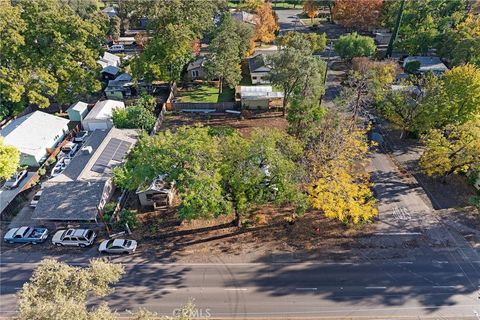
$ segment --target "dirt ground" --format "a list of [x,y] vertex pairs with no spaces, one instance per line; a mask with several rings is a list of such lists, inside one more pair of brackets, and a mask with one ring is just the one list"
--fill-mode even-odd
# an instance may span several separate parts
[[152,212],[141,214],[142,226],[134,232],[139,242],[148,246],[156,258],[166,258],[184,262],[209,262],[213,260],[257,261],[270,259],[273,253],[309,254],[337,250],[345,250],[354,246],[357,238],[368,236],[374,229],[374,225],[366,225],[354,228],[348,227],[338,222],[327,219],[317,211],[311,211],[299,217],[292,223],[286,221],[284,217],[292,215],[292,208],[278,208],[267,206],[251,212],[249,216],[249,222],[240,228],[233,225],[233,216],[225,216],[213,221],[194,220],[181,222],[175,218],[175,210]]
[[260,113],[250,113],[246,112],[242,113],[242,117],[235,115],[231,115],[223,113],[214,114],[188,113],[168,113],[162,125],[161,130],[165,130],[168,129],[174,131],[176,127],[187,125],[201,124],[209,126],[230,126],[236,129],[244,136],[248,137],[255,128],[277,128],[283,130],[287,128],[288,124],[286,119],[282,117],[281,112],[275,111]]

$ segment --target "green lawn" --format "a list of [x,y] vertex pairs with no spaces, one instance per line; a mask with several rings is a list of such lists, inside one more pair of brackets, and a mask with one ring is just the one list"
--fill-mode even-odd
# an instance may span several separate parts
[[226,102],[234,100],[234,89],[224,87],[222,94],[218,95],[218,88],[206,85],[200,85],[192,89],[187,90],[183,90],[179,92],[179,96],[177,98],[177,102],[192,103],[201,103],[199,102],[207,103]]
[[[273,2],[272,4],[272,8],[275,9],[293,9],[291,8],[301,9],[302,7],[302,5],[301,4],[297,4],[295,7],[294,4],[288,3],[284,1],[278,2]],[[237,8],[239,4],[239,1],[228,1],[228,7],[231,8]]]

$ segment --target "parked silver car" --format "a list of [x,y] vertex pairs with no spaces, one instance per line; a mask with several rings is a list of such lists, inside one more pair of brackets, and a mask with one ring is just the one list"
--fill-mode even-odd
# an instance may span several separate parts
[[12,177],[5,182],[4,187],[6,189],[14,189],[18,187],[23,179],[27,176],[27,170],[21,170],[13,175]]
[[88,135],[88,131],[78,131],[80,132],[76,133],[74,138],[73,141],[77,143],[81,143],[83,142],[87,139]]
[[119,254],[126,253],[131,253],[135,252],[137,246],[137,242],[135,240],[121,239],[109,239],[111,240],[106,240],[102,242],[99,246],[99,252],[104,253],[121,253]]
[[52,244],[59,246],[74,246],[85,247],[91,245],[95,241],[96,235],[94,231],[90,229],[68,229],[66,230],[60,230],[55,233],[52,239]]

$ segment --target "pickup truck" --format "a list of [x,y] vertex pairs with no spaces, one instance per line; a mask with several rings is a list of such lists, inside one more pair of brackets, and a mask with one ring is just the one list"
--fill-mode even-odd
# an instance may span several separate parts
[[44,242],[48,236],[48,229],[43,227],[35,227],[23,226],[19,228],[12,228],[5,234],[4,239],[7,243],[28,243],[35,244]]

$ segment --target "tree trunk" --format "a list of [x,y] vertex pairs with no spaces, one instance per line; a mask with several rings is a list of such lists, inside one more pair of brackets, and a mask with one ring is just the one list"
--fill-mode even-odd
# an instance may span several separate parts
[[286,116],[287,106],[287,97],[285,93],[284,92],[284,96],[282,104],[282,116],[284,117]]
[[394,43],[398,34],[398,33],[403,15],[405,0],[402,0],[401,4],[400,5],[396,21],[387,49],[386,53],[386,57],[388,58],[392,56]]
[[234,223],[237,227],[241,228],[242,226],[241,218],[240,213],[237,207],[237,204],[234,204],[234,210],[235,216]]

